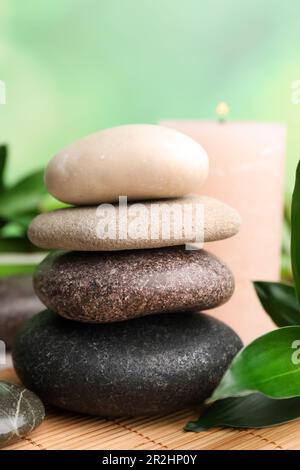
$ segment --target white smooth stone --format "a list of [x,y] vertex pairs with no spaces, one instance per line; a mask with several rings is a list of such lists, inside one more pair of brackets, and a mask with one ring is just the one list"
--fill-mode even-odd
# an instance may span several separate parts
[[120,196],[127,196],[129,200],[138,200],[180,197],[191,193],[198,192],[208,175],[208,158],[206,152],[199,144],[189,137],[175,130],[154,125],[144,124],[121,126],[104,130],[77,141],[61,151],[49,162],[45,175],[45,183],[49,193],[63,202],[76,205],[91,205],[106,202],[116,202]]

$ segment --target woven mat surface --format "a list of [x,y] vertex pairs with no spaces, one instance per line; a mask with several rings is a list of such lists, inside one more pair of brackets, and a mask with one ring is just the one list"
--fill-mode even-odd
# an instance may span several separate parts
[[[32,433],[18,442],[7,447],[3,450],[134,450],[208,450],[212,449],[221,450],[273,450],[300,449],[300,420],[277,427],[257,430],[251,429],[244,430],[222,429],[215,429],[199,433],[183,432],[183,426],[188,420],[196,418],[197,414],[191,410],[187,410],[165,416],[116,419],[97,418],[62,411],[52,408],[47,410],[46,420]],[[0,380],[18,382],[12,369],[0,371]]]

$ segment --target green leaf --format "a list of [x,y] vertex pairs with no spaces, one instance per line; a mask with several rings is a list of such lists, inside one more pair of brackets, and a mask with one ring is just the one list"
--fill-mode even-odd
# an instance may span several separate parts
[[282,253],[281,258],[281,280],[282,278],[283,282],[292,283],[293,281],[293,279],[291,267],[290,256],[286,255],[287,254]]
[[2,192],[3,191],[5,186],[4,181],[4,172],[6,164],[7,158],[7,147],[4,145],[0,145],[0,192]]
[[284,205],[284,220],[286,225],[290,228],[291,228],[291,201],[289,196],[288,198]]
[[19,225],[21,227],[27,232],[27,229],[33,218],[35,217],[36,213],[37,212],[31,212],[27,213],[23,213],[12,217],[12,222]]
[[46,192],[43,180],[43,171],[38,171],[26,177],[13,186],[9,188],[1,195],[0,204],[0,216],[8,219],[9,220],[13,220],[16,215],[24,213],[37,212],[39,202]]
[[243,396],[258,392],[270,397],[277,398],[288,398],[300,396],[300,326],[288,326],[276,330],[259,337],[250,344],[242,349],[233,360],[229,368],[223,377],[219,385],[208,402],[235,396]]
[[24,238],[26,235],[26,231],[25,231],[23,226],[17,223],[13,222],[7,222],[0,230],[0,240],[4,238]]
[[294,325],[300,325],[300,313],[294,287],[289,285],[273,282],[255,281],[254,286],[257,294],[263,307],[278,327]]
[[298,301],[300,307],[300,162],[299,160],[296,172],[296,179],[292,198],[291,221],[291,258],[292,268],[295,286],[296,294]]
[[10,253],[23,252],[29,252],[42,251],[41,249],[34,247],[28,239],[27,237],[1,237],[0,240],[0,251],[1,253],[5,253],[10,252]]
[[26,237],[28,227],[33,218],[36,216],[36,212],[28,212],[30,213],[25,213],[13,216],[0,228],[0,236],[3,237],[11,236]]
[[229,398],[215,402],[210,407],[205,410],[203,415],[196,421],[189,422],[184,429],[188,431],[200,432],[212,427],[220,426],[225,427],[252,428],[259,428],[273,426],[294,420],[300,417],[300,397],[280,400],[270,398],[260,394],[256,393],[243,397]]
[[284,219],[282,229],[282,249],[283,253],[289,256],[290,256],[291,244],[291,225],[289,225],[286,219]]

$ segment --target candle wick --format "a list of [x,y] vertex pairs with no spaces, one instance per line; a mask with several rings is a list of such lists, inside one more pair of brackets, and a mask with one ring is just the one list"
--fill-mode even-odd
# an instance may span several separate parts
[[228,106],[226,102],[221,102],[217,105],[216,109],[216,113],[218,118],[219,123],[224,124],[228,115],[229,110]]

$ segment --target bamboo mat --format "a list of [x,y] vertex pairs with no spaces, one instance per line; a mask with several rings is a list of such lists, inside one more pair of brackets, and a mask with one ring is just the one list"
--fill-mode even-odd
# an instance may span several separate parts
[[[275,450],[300,449],[300,420],[277,427],[257,430],[251,429],[244,430],[224,429],[214,429],[199,433],[183,432],[183,426],[188,420],[195,419],[197,415],[195,411],[187,410],[165,416],[116,419],[97,418],[62,411],[52,408],[47,410],[47,416],[44,422],[32,433],[18,442],[7,447],[3,450],[255,450]],[[18,382],[12,369],[8,369],[0,372],[0,380]]]

